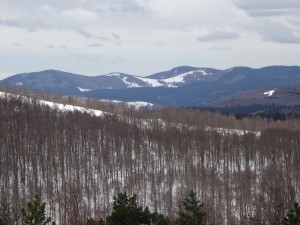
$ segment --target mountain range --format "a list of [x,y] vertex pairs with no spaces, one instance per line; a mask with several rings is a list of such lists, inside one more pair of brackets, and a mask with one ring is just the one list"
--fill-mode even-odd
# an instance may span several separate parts
[[[243,102],[243,99],[248,99],[252,96],[260,93],[259,102],[263,104],[266,102],[273,104],[269,95],[264,93],[274,90],[280,90],[292,86],[294,91],[289,92],[285,97],[292,95],[295,103],[299,98],[299,90],[297,84],[300,84],[300,66],[270,66],[257,69],[246,67],[235,67],[223,70],[210,68],[199,67],[181,66],[170,70],[157,73],[147,76],[140,76],[132,75],[116,72],[104,75],[94,76],[86,76],[55,70],[48,70],[37,72],[17,74],[0,81],[0,85],[9,85],[15,87],[22,87],[32,90],[40,90],[50,93],[111,100],[128,101],[145,101],[160,106],[180,106],[189,107],[194,106],[198,107],[222,104],[226,104],[233,99],[242,99],[235,102]],[[283,102],[277,99],[279,103]]]

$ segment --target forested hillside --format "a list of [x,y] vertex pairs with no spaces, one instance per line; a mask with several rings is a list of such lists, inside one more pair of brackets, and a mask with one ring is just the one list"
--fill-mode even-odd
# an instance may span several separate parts
[[215,113],[178,109],[135,110],[131,109],[116,113],[108,113],[97,116],[76,111],[62,111],[58,108],[43,105],[36,99],[24,100],[24,98],[6,97],[0,99],[0,207],[9,206],[11,212],[17,212],[21,206],[38,193],[47,201],[47,210],[58,224],[65,225],[85,224],[87,218],[103,218],[112,212],[113,196],[125,191],[131,195],[137,194],[140,206],[148,206],[153,211],[163,213],[171,218],[176,218],[179,204],[192,189],[196,192],[207,213],[207,224],[224,225],[271,225],[279,223],[294,201],[300,200],[300,120],[290,120],[278,122],[267,121],[258,117],[238,120],[231,116],[225,116]]

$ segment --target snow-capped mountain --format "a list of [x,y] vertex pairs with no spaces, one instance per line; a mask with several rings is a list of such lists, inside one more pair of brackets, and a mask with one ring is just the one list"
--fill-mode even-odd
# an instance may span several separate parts
[[191,71],[180,73],[176,71],[182,71],[179,66],[178,69],[174,69],[169,72],[168,76],[163,76],[156,78],[152,76],[145,77],[132,75],[116,72],[98,76],[84,76],[56,70],[47,70],[39,72],[17,74],[1,81],[2,84],[5,83],[13,86],[24,87],[31,89],[44,89],[48,90],[66,88],[79,90],[81,92],[86,92],[101,89],[117,89],[151,87],[179,87],[195,81],[205,80],[206,76],[215,74],[208,69],[195,68]]
[[0,81],[0,86],[7,84],[14,87],[23,87],[32,90],[40,90],[52,93],[59,94],[80,96],[122,101],[127,102],[138,101],[147,102],[158,105],[177,106],[203,106],[224,100],[233,98],[244,93],[261,89],[265,89],[265,92],[272,91],[274,87],[278,88],[290,85],[300,84],[300,66],[273,66],[256,69],[245,67],[235,67],[224,70],[220,70],[209,68],[201,68],[195,67],[183,66],[174,68],[170,70],[146,76],[142,76],[132,75],[116,72],[98,76],[84,76],[56,70],[47,70],[38,72],[18,74]]

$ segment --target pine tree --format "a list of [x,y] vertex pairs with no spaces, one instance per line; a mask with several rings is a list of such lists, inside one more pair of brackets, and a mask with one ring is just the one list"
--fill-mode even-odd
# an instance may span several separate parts
[[105,225],[104,221],[100,218],[100,220],[98,221],[96,221],[92,218],[88,218],[90,219],[87,219],[86,225]]
[[297,203],[294,203],[293,207],[281,223],[283,225],[300,225],[300,207],[299,203],[295,202]]
[[183,202],[183,205],[184,209],[178,212],[179,217],[177,221],[177,224],[180,225],[204,225],[204,217],[206,214],[202,209],[202,208],[204,204],[200,204],[200,202],[196,197],[196,193],[192,191],[191,191],[188,196]]
[[[45,225],[51,223],[51,218],[49,217],[47,218],[45,214],[45,211],[46,203],[42,201],[39,195],[37,194],[34,198],[34,199],[27,203],[27,204],[26,208],[22,208],[21,213],[21,215],[22,225]],[[55,225],[54,221],[53,223],[52,221],[52,225]]]
[[138,225],[142,224],[146,225],[150,225],[152,223],[150,222],[151,216],[150,212],[147,207],[144,211],[142,207],[138,207],[136,201],[136,194],[132,197],[128,197],[126,192],[124,193],[120,193],[117,198],[115,197],[114,196],[113,211],[111,215],[107,217],[106,221],[107,225]]
[[170,225],[172,224],[171,220],[167,217],[166,217],[162,214],[157,213],[157,212],[153,213],[151,215],[151,221],[153,225]]

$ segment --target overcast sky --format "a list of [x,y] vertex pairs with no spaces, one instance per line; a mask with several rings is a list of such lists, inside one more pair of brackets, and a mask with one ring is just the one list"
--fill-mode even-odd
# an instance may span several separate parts
[[142,76],[184,65],[224,69],[236,66],[248,66],[257,68],[269,65],[300,65],[300,0],[295,0],[0,0],[0,78],[17,73],[54,69],[86,75],[100,75],[112,72],[121,72]]

